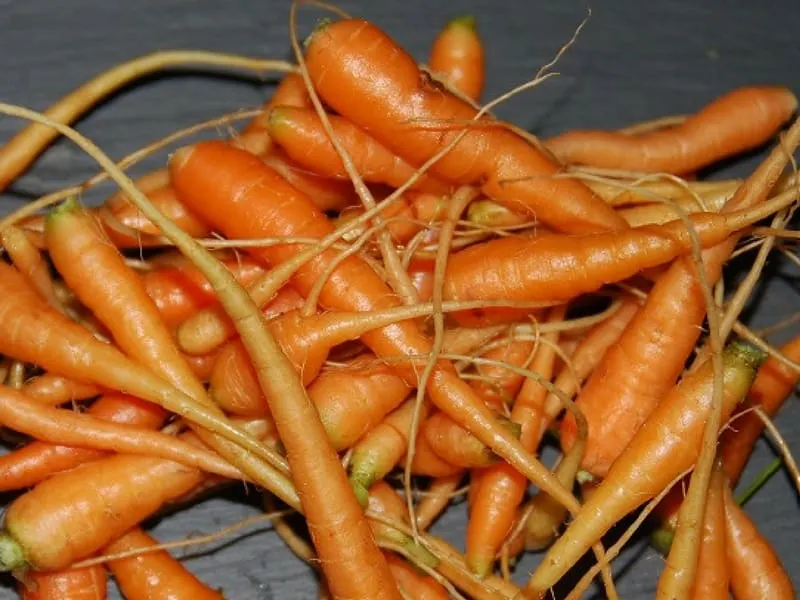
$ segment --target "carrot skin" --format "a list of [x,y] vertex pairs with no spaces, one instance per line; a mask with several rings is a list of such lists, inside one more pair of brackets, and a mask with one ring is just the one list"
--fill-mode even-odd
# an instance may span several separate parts
[[25,574],[27,580],[18,584],[21,600],[103,600],[107,599],[108,576],[102,564],[78,569],[65,569],[57,571]]
[[[617,522],[631,511],[659,493],[676,477],[695,463],[700,451],[700,444],[713,393],[713,370],[710,359],[694,372],[680,381],[661,402],[614,463],[603,481],[587,500],[564,533],[549,550],[544,560],[530,578],[526,590],[528,598],[541,598],[579,560],[581,556]],[[723,419],[727,418],[746,394],[764,357],[760,351],[740,342],[732,342],[724,352]]]
[[[444,90],[421,72],[415,59],[382,31],[367,21],[345,18],[318,28],[306,43],[306,63],[310,77],[322,99],[338,113],[348,118],[414,166],[420,166],[451,142],[479,111]],[[429,172],[443,180],[465,185],[480,183],[482,191],[500,203],[520,212],[533,213],[543,222],[559,230],[575,233],[627,228],[625,221],[580,182],[571,179],[551,177],[562,169],[559,163],[508,129],[494,126],[485,118],[463,136],[449,153],[436,162]]]
[[444,77],[448,83],[474,101],[479,101],[484,86],[485,72],[485,59],[483,45],[478,32],[475,18],[469,14],[454,19],[447,23],[437,36],[431,49],[428,65],[433,72]]
[[[126,558],[108,561],[107,565],[126,600],[222,600],[222,594],[204,584],[165,550],[161,550]],[[157,541],[137,527],[128,532],[104,548],[104,554],[111,554],[150,548],[157,545]]]

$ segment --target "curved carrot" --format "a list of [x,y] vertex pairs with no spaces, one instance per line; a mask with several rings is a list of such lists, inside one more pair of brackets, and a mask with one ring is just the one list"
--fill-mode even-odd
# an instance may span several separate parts
[[[342,162],[324,128],[321,120],[314,109],[277,106],[271,110],[268,125],[268,130],[272,138],[293,161],[322,176],[343,180],[349,179]],[[330,114],[329,119],[335,134],[353,161],[355,167],[366,182],[387,184],[393,187],[400,187],[411,177],[415,169],[346,118]],[[448,192],[449,186],[426,174],[415,182],[411,189],[443,194]]]
[[547,148],[566,164],[584,164],[602,168],[683,174],[696,171],[718,161],[755,148],[766,142],[777,133],[797,109],[798,100],[790,90],[782,87],[761,86],[739,88],[719,97],[682,123],[674,127],[637,136],[598,131],[571,131],[544,141]]
[[[603,285],[624,280],[646,269],[667,263],[691,249],[691,239],[683,220],[675,220],[662,225],[633,228],[616,233],[581,236],[553,235],[538,237],[506,237],[474,245],[452,255],[448,262],[444,285],[445,299],[454,301],[487,300],[529,301],[540,300],[563,302],[584,294],[599,290]],[[699,213],[689,216],[704,249],[719,244],[738,231],[752,224],[773,207],[781,204],[794,194],[790,193],[761,210],[744,210],[727,214]]]
[[[173,184],[183,199],[194,210],[198,210],[226,235],[240,237],[259,237],[266,234],[297,235],[320,238],[332,232],[332,225],[306,197],[282,182],[271,170],[246,153],[217,142],[202,142],[174,154],[170,164]],[[578,508],[576,499],[557,482],[546,468],[523,448],[511,433],[496,424],[491,413],[468,385],[459,378],[452,363],[440,361],[428,380],[427,391],[433,403],[500,456],[512,463],[529,478],[573,510]],[[327,309],[362,311],[373,311],[399,305],[399,299],[391,293],[389,287],[367,263],[352,255],[339,263],[323,287],[318,301]],[[379,357],[427,356],[433,345],[414,321],[404,321],[362,334],[361,340]],[[308,294],[337,253],[325,251],[298,269],[292,281],[301,294]],[[296,244],[259,249],[258,253],[272,264],[281,264],[297,252]],[[397,371],[410,382],[417,382],[419,361],[397,364]]]
[[[629,443],[625,450],[614,463],[604,479],[583,505],[564,533],[549,550],[543,561],[532,575],[526,588],[526,595],[531,598],[543,598],[551,588],[601,536],[628,513],[658,494],[681,473],[692,466],[699,454],[705,421],[710,410],[714,384],[712,361],[708,360],[673,387]],[[753,381],[757,369],[765,357],[759,350],[741,342],[733,342],[724,350],[723,399],[723,414],[726,418],[744,397]]]
[[765,598],[780,600],[788,600],[796,597],[792,580],[773,549],[744,510],[734,500],[730,487],[726,487],[725,494],[726,527],[726,551],[731,580],[731,589],[736,600],[753,600]]
[[[415,60],[386,34],[371,23],[362,20],[346,19],[320,26],[307,41],[305,59],[309,74],[321,98],[338,113],[348,118],[412,165],[420,166],[446,147],[478,113],[476,109],[435,84],[421,72]],[[535,215],[538,220],[559,230],[575,233],[626,229],[624,220],[580,182],[570,179],[553,177],[562,169],[560,164],[508,129],[494,126],[491,120],[484,118],[476,123],[453,148],[430,169],[432,175],[455,184],[471,185],[478,182],[487,196],[514,210]],[[367,81],[364,77],[365,71],[371,74]]]
[[[35,441],[0,457],[0,490],[4,491],[24,488],[32,486],[55,473],[67,470],[75,466],[104,456],[105,452],[78,446],[62,446],[40,441]],[[167,413],[157,405],[118,393],[111,393],[103,396],[93,403],[86,413],[96,418],[116,423],[123,423],[143,427],[156,428],[164,422]]]
[[[773,416],[788,398],[800,378],[800,374],[771,355],[761,367],[745,402],[739,411],[745,414],[734,414],[732,424],[721,433],[719,451],[726,474],[734,487],[737,483],[742,472],[764,427],[763,421],[755,414],[746,411],[753,406],[760,406],[768,415]],[[779,347],[780,352],[790,359],[796,361],[800,360],[800,335]]]
[[477,29],[475,16],[465,15],[453,19],[447,23],[437,36],[431,49],[428,66],[436,74],[442,76],[448,83],[474,101],[479,101],[484,85],[485,71],[483,46]]
[[103,600],[107,599],[108,576],[102,564],[88,567],[73,569],[69,568],[51,572],[31,573],[26,576],[26,580],[18,584],[21,600]]
[[[165,550],[158,550],[126,558],[107,561],[107,565],[126,600],[222,600],[222,594],[203,583]],[[140,529],[136,528],[128,532],[104,548],[104,554],[112,554],[151,548],[157,545],[157,541]]]

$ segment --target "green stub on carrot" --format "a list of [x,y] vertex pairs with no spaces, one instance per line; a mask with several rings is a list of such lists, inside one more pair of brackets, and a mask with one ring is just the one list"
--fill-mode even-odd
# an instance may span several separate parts
[[7,532],[0,532],[0,572],[6,572],[19,570],[27,567],[28,563],[25,558],[23,549],[19,543]]
[[475,30],[477,21],[475,16],[470,14],[466,14],[453,18],[447,25],[448,28],[457,27],[465,28],[471,30]]

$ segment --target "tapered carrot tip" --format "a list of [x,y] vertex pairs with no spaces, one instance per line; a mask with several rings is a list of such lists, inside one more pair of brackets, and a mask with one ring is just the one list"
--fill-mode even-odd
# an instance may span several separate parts
[[650,536],[650,545],[661,554],[666,557],[669,553],[670,548],[674,537],[674,532],[662,527],[653,532]]
[[6,532],[0,533],[0,572],[8,572],[25,568],[28,564],[24,556],[23,549],[17,541]]

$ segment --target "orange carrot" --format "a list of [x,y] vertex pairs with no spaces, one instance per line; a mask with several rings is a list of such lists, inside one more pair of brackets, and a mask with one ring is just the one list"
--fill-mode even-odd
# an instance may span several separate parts
[[427,529],[446,508],[454,497],[456,492],[464,477],[463,473],[460,472],[453,475],[445,476],[434,479],[426,489],[424,495],[419,502],[415,510],[415,516],[418,528],[422,530]]
[[[305,61],[309,74],[321,98],[338,113],[346,117],[414,166],[420,166],[446,147],[478,113],[476,109],[435,84],[421,72],[414,58],[377,27],[363,20],[347,19],[323,25],[307,40]],[[573,179],[552,177],[561,169],[560,164],[505,127],[493,126],[492,120],[484,118],[468,131],[452,150],[433,165],[430,174],[455,184],[469,185],[479,183],[487,196],[516,211],[535,215],[537,219],[561,231],[581,233],[627,228],[624,220],[580,182]],[[368,81],[362,74],[368,70],[371,74]]]
[[[322,237],[332,232],[332,225],[306,197],[282,182],[271,170],[246,153],[217,142],[201,142],[188,149],[183,149],[175,153],[170,164],[173,184],[185,202],[194,210],[198,210],[228,236],[255,237],[272,234]],[[526,452],[510,432],[497,425],[490,412],[467,384],[459,378],[450,362],[440,361],[428,381],[427,390],[433,403],[500,456],[511,462],[531,480],[574,510],[578,503],[539,461]],[[322,289],[319,300],[322,307],[339,310],[372,311],[398,306],[399,302],[379,275],[357,256],[352,255],[340,262]],[[426,356],[431,352],[431,341],[413,320],[378,328],[361,336],[361,340],[379,357]],[[298,269],[292,281],[301,294],[308,294],[337,253],[326,250]],[[257,250],[272,264],[284,263],[297,253],[296,244]],[[397,364],[397,371],[410,382],[416,382],[420,373],[418,360],[412,364]]]
[[[412,475],[418,475],[430,477],[444,477],[464,472],[460,465],[453,465],[441,457],[439,453],[435,451],[427,436],[422,435],[418,435],[415,441],[415,445],[413,457],[410,466],[408,463],[408,455],[403,457],[398,466],[404,469],[407,467],[410,471]],[[410,435],[410,422],[406,434]]]
[[[733,487],[737,484],[740,476],[764,427],[764,423],[757,415],[750,412],[741,413],[754,406],[759,406],[770,416],[774,415],[788,398],[800,378],[800,374],[770,355],[760,369],[746,400],[740,410],[740,414],[734,414],[732,424],[721,433],[719,451],[725,471]],[[800,360],[800,335],[779,347],[780,352],[790,359],[796,361]]]
[[26,580],[18,584],[21,600],[105,600],[107,596],[107,573],[101,564],[88,567],[73,569],[69,568],[57,571],[26,574]]
[[[408,515],[405,502],[391,486],[383,481],[375,483],[370,489],[367,508],[370,513],[396,522],[401,525],[408,525]],[[369,522],[377,538],[395,543],[403,548],[423,564],[430,566],[435,566],[437,561],[421,546],[417,544],[414,538],[404,532],[376,519]]]
[[[681,473],[693,465],[699,455],[704,426],[710,410],[714,384],[712,361],[708,360],[695,371],[681,380],[660,403],[614,463],[604,479],[583,505],[564,533],[549,550],[543,561],[530,578],[525,593],[529,598],[543,598],[551,588],[601,536],[628,513],[658,494]],[[741,342],[733,342],[724,350],[723,397],[723,417],[727,417],[744,397],[753,381],[756,371],[765,357],[761,351]]]
[[[204,584],[165,550],[157,550],[131,557],[108,561],[107,565],[126,600],[222,600],[222,594]],[[137,528],[130,531],[107,546],[104,550],[104,554],[112,554],[147,549],[157,545],[157,541],[143,531]]]
[[[33,441],[25,446],[0,457],[0,491],[13,490],[32,486],[55,473],[60,472],[105,455],[102,451],[76,446],[61,446],[40,441]],[[166,413],[160,407],[133,397],[111,392],[98,399],[86,412],[96,418],[116,423],[125,423],[142,427],[157,427],[163,423]]]
[[26,382],[21,391],[28,396],[34,398],[37,402],[54,406],[70,402],[74,402],[91,398],[99,395],[102,391],[100,387],[94,384],[78,381],[50,373],[45,373]]
[[731,590],[737,600],[753,600],[766,598],[778,600],[788,600],[796,597],[792,580],[773,549],[744,510],[734,500],[730,488],[726,485],[725,496],[726,526],[726,546],[728,566],[731,579]]
[[[324,128],[321,120],[313,108],[276,107],[271,110],[268,124],[270,136],[286,153],[293,161],[322,176],[343,180],[349,179],[342,162]],[[329,119],[334,133],[353,161],[356,169],[366,182],[387,184],[393,187],[400,187],[416,170],[346,118],[330,114]],[[428,175],[424,175],[411,188],[434,193],[445,194],[450,187]]]
[[[481,441],[459,426],[443,412],[437,411],[426,419],[420,431],[421,435],[439,457],[452,465],[464,468],[476,468],[487,467],[496,463],[497,458]],[[495,417],[500,426],[508,427],[518,437],[518,432],[509,421],[498,412]]]
[[785,87],[741,87],[718,98],[677,126],[636,136],[612,132],[575,130],[565,133],[545,141],[545,146],[566,164],[583,164],[605,168],[682,174],[696,171],[721,160],[758,147],[775,135],[797,109],[798,101],[794,94]]
[[30,234],[14,226],[4,229],[0,234],[0,242],[14,264],[43,298],[56,308],[60,307],[53,284],[49,269],[43,257],[30,238]]
[[[466,561],[470,568],[480,576],[484,576],[491,570],[496,554],[509,533],[517,516],[517,510],[528,487],[526,478],[507,464],[499,464],[485,470],[481,477],[481,482],[471,505],[470,519],[467,526],[466,547]],[[528,451],[535,452],[540,438],[536,417],[548,391],[533,378],[526,380],[513,406],[510,418],[520,429],[521,441]],[[537,350],[530,368],[548,381],[552,376],[557,353],[554,346],[558,339],[558,332],[542,334],[544,341]],[[551,311],[547,321],[562,321],[565,313],[565,307],[558,307]]]
[[385,556],[394,577],[400,589],[407,597],[417,600],[447,600],[451,597],[444,587],[430,575],[426,575],[413,567],[408,562],[393,554],[386,551]]
[[465,15],[453,19],[442,29],[436,38],[431,50],[428,66],[436,74],[441,76],[453,87],[474,101],[479,101],[483,90],[485,73],[483,46],[476,25],[476,19],[470,15]]

